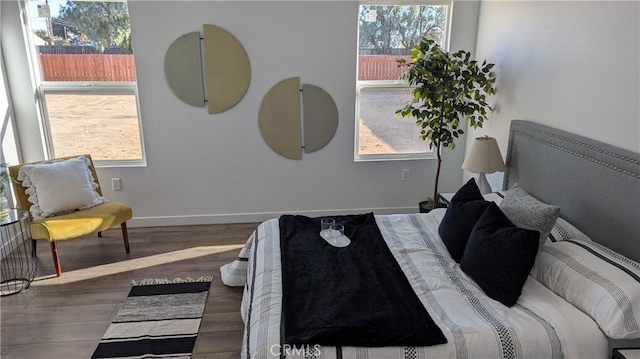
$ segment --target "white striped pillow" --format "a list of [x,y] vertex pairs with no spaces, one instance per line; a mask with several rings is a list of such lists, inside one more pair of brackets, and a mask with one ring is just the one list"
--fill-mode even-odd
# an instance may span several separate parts
[[603,332],[609,337],[615,339],[635,339],[640,338],[640,282],[640,264],[621,255],[597,243],[587,240],[569,239],[564,241],[554,242],[547,242],[538,255],[538,260],[532,270],[531,275],[554,292],[593,318]]
[[567,240],[572,239],[591,241],[589,237],[574,226],[562,218],[558,218],[551,231],[549,235],[548,241],[554,242]]

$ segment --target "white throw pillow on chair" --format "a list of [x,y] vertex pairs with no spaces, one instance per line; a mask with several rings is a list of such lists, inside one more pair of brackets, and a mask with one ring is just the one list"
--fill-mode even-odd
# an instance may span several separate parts
[[55,161],[23,166],[20,170],[18,177],[22,182],[23,187],[27,188],[26,193],[31,204],[30,211],[34,219],[39,220],[56,214],[60,214],[88,208],[107,202],[105,198],[100,196],[96,191],[98,187],[89,168],[90,160],[84,156],[81,156],[67,160]]

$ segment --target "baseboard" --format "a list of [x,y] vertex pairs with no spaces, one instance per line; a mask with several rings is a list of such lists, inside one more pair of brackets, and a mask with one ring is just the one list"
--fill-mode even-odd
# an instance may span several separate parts
[[415,213],[419,210],[417,207],[396,207],[365,209],[343,209],[306,211],[280,212],[239,213],[235,214],[216,214],[194,215],[142,217],[135,217],[126,223],[130,227],[143,227],[166,226],[216,224],[233,223],[247,223],[262,222],[272,218],[276,218],[284,214],[303,215],[311,217],[317,217],[335,215],[342,215],[373,212],[377,214]]

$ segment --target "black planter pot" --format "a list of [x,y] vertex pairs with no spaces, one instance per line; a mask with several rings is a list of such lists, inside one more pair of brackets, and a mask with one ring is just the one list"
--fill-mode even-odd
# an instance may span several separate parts
[[419,212],[422,213],[428,213],[433,209],[435,208],[435,204],[434,201],[430,200],[419,202]]

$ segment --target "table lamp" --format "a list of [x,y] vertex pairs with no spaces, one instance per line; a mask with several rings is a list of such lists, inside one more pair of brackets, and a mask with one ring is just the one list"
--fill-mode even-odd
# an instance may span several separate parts
[[479,188],[482,194],[486,194],[491,192],[491,188],[485,176],[486,173],[492,173],[505,170],[505,165],[500,152],[496,139],[485,135],[485,136],[475,138],[471,150],[465,159],[462,165],[462,168],[471,172],[479,174],[477,182]]

